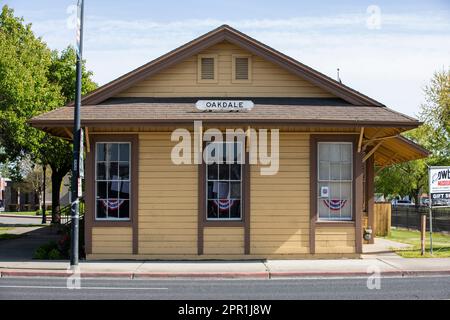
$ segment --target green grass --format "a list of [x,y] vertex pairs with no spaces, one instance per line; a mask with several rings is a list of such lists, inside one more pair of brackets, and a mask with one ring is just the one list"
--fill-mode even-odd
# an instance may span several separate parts
[[[1,214],[8,215],[6,214],[10,215],[10,214],[14,215],[25,216],[29,216],[42,217],[42,214],[40,210],[38,215],[37,213],[36,215],[36,211],[3,211],[1,212],[0,213],[0,217],[3,215]],[[46,213],[47,217],[52,215],[52,211],[48,210],[44,213]]]
[[41,212],[40,211],[38,215],[36,213],[36,211],[2,211],[4,212],[0,212],[0,216],[1,218],[2,214],[10,214],[22,216],[36,216],[38,217],[41,216]]
[[396,253],[401,256],[407,258],[417,258],[436,257],[441,258],[450,257],[450,235],[446,235],[441,233],[433,233],[433,255],[430,254],[430,241],[428,231],[426,234],[425,244],[426,252],[424,256],[421,255],[421,248],[420,233],[419,231],[415,231],[399,229],[392,229],[390,236],[384,238],[391,240],[407,244],[410,244],[414,246],[412,249],[397,250]]
[[21,235],[11,234],[4,233],[0,233],[0,241],[3,240],[7,240],[16,239],[20,237],[21,237]]
[[6,232],[14,228],[10,227],[0,227],[0,240],[16,239],[16,238],[20,237],[20,235],[8,234]]

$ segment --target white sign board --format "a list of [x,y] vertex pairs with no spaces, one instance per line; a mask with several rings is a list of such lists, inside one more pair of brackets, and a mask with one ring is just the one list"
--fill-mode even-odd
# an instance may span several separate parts
[[201,111],[225,112],[244,111],[250,111],[254,107],[254,103],[249,100],[198,100],[195,105],[198,110]]
[[329,196],[329,190],[328,186],[322,186],[320,189],[320,197],[324,198],[328,198]]
[[429,174],[429,189],[431,194],[440,193],[450,193],[450,167],[430,167]]

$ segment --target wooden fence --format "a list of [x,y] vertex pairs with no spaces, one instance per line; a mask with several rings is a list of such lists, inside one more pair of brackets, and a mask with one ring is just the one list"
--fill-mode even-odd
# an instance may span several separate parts
[[373,228],[375,232],[375,236],[387,236],[390,234],[391,224],[391,202],[374,203],[374,224]]

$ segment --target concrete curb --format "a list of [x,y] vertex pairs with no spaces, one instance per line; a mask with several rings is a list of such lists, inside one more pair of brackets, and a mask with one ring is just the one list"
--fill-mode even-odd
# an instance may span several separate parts
[[196,272],[188,273],[190,272],[182,273],[154,273],[150,272],[144,273],[138,273],[140,272],[134,274],[134,278],[200,278],[209,279],[213,278],[230,279],[269,279],[270,277],[268,272],[226,272],[222,273],[218,272],[210,272],[194,273]]
[[[79,275],[83,278],[117,278],[140,279],[162,279],[166,278],[207,279],[276,279],[290,278],[339,277],[359,277],[368,276],[369,274],[365,272],[247,272],[175,272],[171,273],[155,272],[83,272]],[[51,277],[68,278],[74,274],[68,271],[28,270],[9,269],[11,270],[0,270],[0,278],[15,277]],[[416,271],[406,270],[404,271],[401,270],[397,271],[390,271],[382,272],[380,276],[399,276],[403,277],[410,276],[429,276],[450,275],[450,270],[422,270]]]
[[[362,272],[270,272],[270,279],[293,278],[297,277],[301,278],[326,277],[366,277],[372,274],[366,272],[360,271]],[[403,277],[410,276],[422,276],[445,275],[450,275],[450,270],[435,271],[427,270],[416,271],[404,270],[399,270],[397,271],[387,271],[381,272],[381,276],[399,276]]]

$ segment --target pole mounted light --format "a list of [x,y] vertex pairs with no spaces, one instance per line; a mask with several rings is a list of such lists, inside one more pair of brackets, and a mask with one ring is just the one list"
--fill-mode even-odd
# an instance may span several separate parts
[[79,257],[79,199],[81,195],[81,190],[80,167],[82,165],[80,147],[83,142],[81,139],[81,130],[80,113],[81,99],[82,77],[82,58],[83,36],[84,1],[85,0],[78,0],[78,10],[76,32],[76,86],[74,112],[73,137],[73,157],[71,189],[71,245],[70,264],[72,268],[78,265]]

